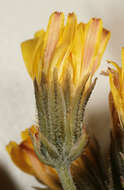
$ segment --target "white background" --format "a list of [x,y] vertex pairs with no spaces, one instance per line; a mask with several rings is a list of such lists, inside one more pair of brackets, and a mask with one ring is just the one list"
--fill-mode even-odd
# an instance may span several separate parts
[[[121,59],[121,47],[124,46],[124,0],[51,0],[0,0],[0,189],[10,190],[30,190],[32,185],[39,185],[34,178],[22,172],[14,166],[5,150],[5,146],[10,140],[14,140],[20,143],[20,131],[30,126],[34,122],[35,110],[34,98],[32,82],[28,75],[23,62],[20,49],[20,43],[23,41],[32,37],[35,31],[46,27],[49,16],[53,11],[63,11],[66,15],[70,12],[74,11],[77,15],[79,21],[87,22],[92,17],[99,17],[103,19],[104,26],[111,31],[111,39],[104,55],[101,66],[97,74],[99,78],[95,89],[89,102],[87,109],[87,124],[93,128],[97,127],[97,133],[101,134],[105,132],[110,122],[108,111],[108,96],[109,88],[108,79],[100,75],[99,76],[100,70],[107,67],[106,59],[112,59],[120,63]],[[13,181],[18,185],[14,189]],[[10,175],[7,177],[6,171]]]

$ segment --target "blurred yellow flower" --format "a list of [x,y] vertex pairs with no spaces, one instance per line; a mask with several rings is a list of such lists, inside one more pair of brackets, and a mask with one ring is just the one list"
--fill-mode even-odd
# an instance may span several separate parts
[[[113,99],[117,113],[118,113],[118,116],[120,120],[120,123],[123,124],[124,124],[124,48],[122,48],[122,56],[121,54],[122,58],[121,57],[122,61],[122,67],[119,67],[115,62],[109,61],[108,62],[112,64],[115,68],[113,69],[114,68],[109,68],[109,76],[111,92],[113,97]],[[121,125],[122,129],[124,127]]]

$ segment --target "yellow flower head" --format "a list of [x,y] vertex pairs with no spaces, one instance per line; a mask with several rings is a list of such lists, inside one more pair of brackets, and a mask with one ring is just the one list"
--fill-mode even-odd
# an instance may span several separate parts
[[33,39],[23,42],[21,46],[24,60],[27,69],[30,75],[33,80],[36,79],[39,83],[41,79],[42,72],[44,72],[49,80],[51,80],[53,75],[53,70],[56,68],[58,72],[58,77],[59,81],[63,80],[65,74],[68,72],[70,73],[73,84],[77,86],[82,80],[85,75],[89,73],[91,77],[97,69],[100,63],[100,61],[110,36],[110,32],[103,28],[101,19],[92,18],[87,24],[79,23],[78,25],[76,15],[73,13],[69,13],[66,24],[64,26],[64,14],[59,12],[54,12],[50,17],[47,29],[46,31],[42,30],[36,32]]
[[124,48],[122,48],[122,67],[120,67],[115,63],[111,61],[108,62],[110,63],[116,68],[114,69],[109,68],[109,76],[111,92],[113,97],[113,102],[114,100],[115,107],[117,111],[120,121],[121,124],[124,124]]

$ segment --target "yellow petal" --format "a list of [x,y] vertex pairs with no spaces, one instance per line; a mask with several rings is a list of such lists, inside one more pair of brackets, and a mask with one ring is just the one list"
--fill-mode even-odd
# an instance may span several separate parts
[[33,68],[32,70],[33,66],[33,59],[35,50],[37,46],[38,40],[39,39],[34,39],[26,41],[21,44],[22,53],[25,65],[26,65],[27,70],[29,73],[29,74],[33,80]]
[[75,14],[74,13],[70,13],[68,16],[66,25],[64,29],[63,38],[63,43],[67,43],[65,42],[69,43],[72,42],[72,41],[74,38],[77,26],[77,18]]
[[45,34],[44,30],[40,30],[36,32],[35,31],[34,37],[37,38],[43,38]]
[[[22,140],[28,140],[26,139],[30,138],[29,133],[29,129],[25,129],[25,130],[21,132],[21,136]],[[30,129],[30,131],[32,134],[33,135],[37,133],[37,127],[33,125],[32,125]]]
[[[22,53],[25,64],[28,71],[32,79],[34,80],[35,76],[38,81],[39,79],[39,72],[42,70],[38,67],[41,66],[42,68],[42,60],[41,60],[43,52],[43,43],[44,35],[44,31],[42,31],[44,30],[40,31],[40,37],[38,38],[39,37],[23,42],[21,45]],[[38,34],[35,35],[38,36]]]
[[76,83],[80,82],[81,78],[80,76],[81,66],[83,58],[83,54],[84,42],[84,27],[85,27],[83,23],[81,23],[77,26],[77,30],[76,32],[74,41],[72,51],[72,61],[74,69],[74,83]]

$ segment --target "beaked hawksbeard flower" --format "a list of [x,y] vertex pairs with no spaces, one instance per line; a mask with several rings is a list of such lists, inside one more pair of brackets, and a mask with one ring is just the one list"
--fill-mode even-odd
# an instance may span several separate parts
[[[96,80],[92,82],[92,78],[95,72],[99,67],[101,59],[110,36],[110,32],[103,28],[101,19],[92,18],[87,24],[81,23],[77,24],[77,19],[74,13],[69,14],[67,18],[67,22],[64,26],[64,13],[54,12],[50,17],[47,29],[46,31],[42,30],[36,32],[33,39],[23,42],[21,46],[22,50],[22,53],[26,67],[34,83],[35,95],[37,111],[38,125],[35,134],[30,130],[31,140],[29,136],[27,142],[27,135],[25,140],[19,146],[14,143],[10,143],[7,147],[7,149],[10,154],[13,161],[23,170],[35,176],[53,189],[57,189],[61,188],[57,175],[58,174],[61,182],[64,189],[75,189],[75,186],[69,172],[69,168],[71,163],[80,156],[87,144],[88,138],[84,125],[83,120],[85,107],[87,102],[94,87]],[[76,167],[80,166],[79,161],[75,161]]]

